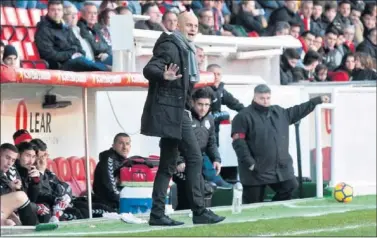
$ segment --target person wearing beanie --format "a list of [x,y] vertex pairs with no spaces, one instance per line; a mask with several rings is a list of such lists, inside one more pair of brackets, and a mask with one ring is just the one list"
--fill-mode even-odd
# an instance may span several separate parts
[[29,132],[28,131],[24,129],[19,129],[21,130],[16,131],[13,135],[14,144],[17,145],[23,142],[29,142],[33,139]]
[[11,45],[6,45],[4,48],[4,50],[2,58],[4,64],[11,67],[19,68],[19,64],[18,55],[17,51],[15,47]]

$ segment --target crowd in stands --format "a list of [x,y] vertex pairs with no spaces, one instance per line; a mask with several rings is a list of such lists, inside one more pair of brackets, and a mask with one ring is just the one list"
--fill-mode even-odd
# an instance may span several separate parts
[[[184,0],[180,1],[172,0],[142,0],[136,1],[105,0],[101,1],[77,0],[64,1],[60,0],[9,0],[1,2],[2,6],[9,6],[29,9],[34,8],[47,9],[47,15],[42,17],[36,27],[35,41],[40,57],[47,62],[50,69],[58,69],[72,71],[111,71],[112,65],[112,56],[111,37],[109,29],[111,15],[119,14],[142,15],[148,16],[148,20],[139,20],[135,22],[135,28],[140,29],[171,32],[177,29],[177,15],[183,11],[191,11],[197,15],[199,20],[199,33],[205,35],[213,35],[233,37],[260,37],[286,35],[290,35],[298,39],[302,43],[302,48],[294,50],[286,49],[281,57],[281,84],[286,84],[303,81],[321,82],[326,81],[373,80],[377,79],[376,70],[377,44],[376,28],[377,6],[376,1],[362,0],[341,0],[321,1],[301,0],[297,1],[289,0],[235,0],[231,1],[223,0],[203,0],[199,1]],[[4,46],[2,42],[4,54],[1,58],[4,64],[14,67],[20,67],[17,51],[11,44]],[[317,74],[322,72],[322,78]],[[326,71],[328,76],[323,77]]]

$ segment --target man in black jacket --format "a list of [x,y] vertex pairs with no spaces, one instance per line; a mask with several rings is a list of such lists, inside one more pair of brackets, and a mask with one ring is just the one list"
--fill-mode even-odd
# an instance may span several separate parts
[[273,11],[269,19],[269,26],[274,26],[277,22],[282,21],[286,21],[290,23],[291,25],[294,24],[299,24],[300,26],[300,34],[304,32],[304,25],[298,13],[297,12],[297,2],[299,1],[293,0],[285,0],[284,2],[284,6]]
[[262,202],[264,197],[264,192],[266,185],[270,186],[276,193],[272,201],[290,200],[293,192],[297,187],[297,182],[294,173],[293,162],[288,150],[289,144],[289,126],[302,119],[315,109],[316,105],[323,103],[329,102],[329,98],[325,96],[314,98],[307,102],[285,109],[279,106],[270,104],[271,91],[267,85],[258,85],[254,90],[254,98],[252,104],[240,112],[232,121],[232,131],[233,147],[237,155],[240,179],[243,186],[243,204]]
[[85,53],[79,41],[74,34],[71,28],[70,28],[63,23],[63,1],[59,0],[50,0],[48,3],[48,12],[46,16],[41,18],[41,20],[37,25],[37,30],[35,36],[35,41],[40,57],[48,62],[50,69],[58,69],[70,71],[76,71],[80,72],[87,71],[108,71],[105,65],[96,63],[85,58]]
[[241,103],[230,93],[224,88],[225,84],[221,82],[222,78],[222,70],[220,65],[216,64],[211,64],[207,66],[207,72],[213,72],[215,77],[215,84],[211,88],[213,91],[213,95],[214,95],[211,106],[211,111],[214,118],[215,125],[216,139],[217,144],[219,147],[219,135],[220,125],[221,121],[229,119],[229,113],[221,111],[221,106],[226,105],[229,109],[234,110],[238,112],[244,108],[244,105]]
[[129,135],[125,133],[118,133],[114,138],[112,147],[108,150],[104,151],[99,154],[99,161],[95,169],[94,175],[93,190],[95,194],[95,198],[99,202],[101,202],[110,207],[115,209],[119,209],[120,192],[121,188],[118,184],[119,176],[119,170],[124,164],[127,158],[131,148],[131,139]]
[[186,12],[179,15],[177,31],[170,35],[163,33],[157,41],[153,50],[153,57],[144,68],[143,73],[145,77],[149,82],[148,95],[145,103],[141,120],[141,134],[149,136],[160,137],[160,162],[158,171],[155,178],[152,196],[153,201],[149,223],[151,225],[173,226],[184,224],[171,219],[165,215],[165,200],[169,182],[175,170],[179,146],[181,154],[186,158],[186,172],[187,192],[193,214],[193,224],[200,224],[217,223],[226,218],[215,215],[212,211],[206,209],[204,204],[202,176],[202,157],[199,145],[192,128],[190,107],[191,99],[191,93],[194,83],[198,82],[200,76],[195,54],[195,47],[193,41],[198,31],[198,19],[191,12]]

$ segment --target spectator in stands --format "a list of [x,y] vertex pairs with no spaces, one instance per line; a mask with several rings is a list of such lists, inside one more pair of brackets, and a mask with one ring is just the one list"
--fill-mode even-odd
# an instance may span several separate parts
[[58,69],[70,71],[104,71],[108,70],[107,68],[90,60],[85,57],[86,52],[83,49],[79,41],[76,37],[71,28],[70,28],[63,23],[63,2],[60,0],[50,0],[48,3],[48,12],[46,16],[41,18],[41,20],[38,24],[35,36],[35,42],[41,58],[48,62],[50,69]]
[[341,63],[343,55],[342,54],[336,47],[337,40],[339,34],[337,30],[333,28],[326,29],[326,33],[324,41],[324,50],[325,54],[324,57],[323,62],[328,68],[331,71],[335,70]]
[[120,170],[127,158],[131,148],[131,139],[129,135],[125,133],[118,133],[114,138],[112,147],[108,150],[104,151],[99,154],[99,161],[95,169],[94,175],[93,190],[95,194],[96,199],[106,205],[114,209],[118,209],[119,207],[120,192],[121,188],[118,183]]
[[267,0],[269,1],[261,0],[257,0],[257,1],[259,4],[265,11],[264,17],[265,17],[267,21],[268,21],[272,12],[277,9],[284,6],[283,1],[275,0]]
[[315,69],[314,79],[313,82],[325,82],[330,81],[329,77],[328,76],[328,70],[327,66],[323,64],[319,64]]
[[314,34],[319,35],[324,35],[326,30],[324,27],[322,20],[322,15],[325,1],[314,1],[313,4],[313,10],[311,18],[311,26],[312,26],[311,30]]
[[195,47],[196,49],[196,59],[198,63],[199,68],[200,70],[204,70],[204,66],[205,56],[203,48],[200,47],[196,45]]
[[124,12],[121,14],[126,14],[131,12],[125,7],[122,6],[117,8],[118,10],[106,9],[101,12],[100,13],[98,16],[98,24],[103,37],[108,45],[111,47],[112,46],[110,32],[110,17],[114,15],[119,14],[121,13],[119,12]]
[[299,14],[303,23],[304,27],[304,31],[313,31],[313,25],[311,19],[312,14],[313,10],[313,1],[306,0],[308,1],[302,1],[300,5],[300,12]]
[[11,45],[6,45],[4,48],[4,50],[2,58],[3,64],[7,65],[7,66],[15,68],[19,68],[20,66],[20,62],[19,60],[17,51],[15,47]]
[[338,14],[336,18],[336,21],[339,21],[340,25],[342,30],[345,25],[349,25],[351,24],[351,20],[350,17],[352,4],[350,0],[343,0],[339,3],[338,8]]
[[280,21],[276,23],[274,31],[273,36],[288,35],[289,35],[290,31],[290,26],[288,22],[282,21]]
[[323,52],[323,37],[319,35],[316,35],[313,43],[313,50],[314,50],[322,54],[321,50],[321,48]]
[[172,32],[176,30],[177,28],[178,21],[178,17],[176,13],[169,10],[164,13],[162,17],[162,23],[166,29],[167,31]]
[[377,80],[377,75],[375,67],[375,62],[373,62],[373,60],[371,56],[366,53],[362,52],[357,52],[355,55],[355,69],[352,74],[352,80],[355,81],[373,80]]
[[112,51],[111,45],[107,43],[103,34],[100,26],[97,21],[98,12],[97,7],[94,3],[86,2],[83,7],[81,11],[82,15],[80,20],[78,21],[77,25],[80,29],[80,33],[82,37],[88,41],[93,51],[95,58],[95,60],[104,63],[105,65],[112,66],[113,62]]
[[0,42],[0,64],[3,64],[3,56],[5,45],[1,40]]
[[99,7],[99,11],[101,12],[106,9],[112,9],[112,10],[116,9],[119,5],[117,4],[117,0],[102,0],[102,1]]
[[133,14],[137,15],[141,15],[141,6],[140,2],[142,1],[139,0],[136,0],[132,1],[128,1],[128,5],[127,6],[132,13]]
[[369,10],[365,10],[362,14],[361,18],[364,26],[364,35],[363,33],[364,38],[368,36],[367,35],[370,29],[376,28],[376,17],[372,15],[375,14]]
[[355,38],[355,25],[345,25],[343,29],[344,37],[344,44],[347,46],[350,51],[354,53],[355,51],[355,46],[354,42]]
[[299,38],[302,44],[303,48],[303,55],[311,49],[313,49],[314,45],[315,36],[313,32],[309,31],[304,31],[306,32],[302,33],[301,37]]
[[300,28],[299,34],[303,32],[304,32],[304,25],[298,13],[297,12],[297,1],[295,0],[285,0],[284,2],[284,6],[280,8],[275,10],[271,15],[269,21],[269,25],[273,25],[277,23],[279,21],[285,21],[289,22],[292,26],[293,24],[297,24],[301,27]]
[[302,69],[303,69],[303,73],[305,78],[305,80],[309,80],[312,81],[314,77],[315,70],[321,59],[321,55],[316,52],[317,51],[309,50],[305,55],[302,64],[299,64],[296,66]]
[[[331,25],[334,21],[336,17],[337,13],[337,3],[333,1],[329,2],[326,2],[325,5],[325,10],[323,15],[322,16],[323,29],[328,29],[329,25]],[[337,27],[337,29],[341,29],[341,27]]]
[[[128,7],[122,6],[120,6],[115,9],[116,14],[121,15],[126,15],[131,14],[132,16],[132,13]],[[101,16],[105,10],[101,12],[100,11],[99,18],[100,18],[100,14]],[[100,25],[101,24],[100,20],[99,21]],[[103,19],[106,20],[106,18]],[[110,11],[111,13],[111,8]],[[107,20],[109,20],[108,18]],[[103,26],[103,23],[102,24]]]
[[211,87],[213,96],[211,107],[211,111],[214,118],[216,138],[217,143],[219,146],[219,135],[220,125],[221,121],[229,119],[229,113],[225,111],[225,112],[221,110],[222,105],[226,106],[230,109],[239,112],[244,108],[244,105],[229,92],[225,89],[225,85],[222,81],[222,69],[220,65],[216,64],[212,64],[207,66],[207,72],[211,72],[214,73],[215,79],[215,84]]
[[264,28],[267,27],[267,22],[263,15],[265,10],[261,9],[257,9],[255,5],[255,1],[243,0],[241,2],[241,7],[239,12],[236,17],[236,24],[242,26],[246,31],[248,33],[255,31],[256,32],[260,35],[264,32]]
[[150,30],[159,31],[164,31],[164,29],[161,25],[161,14],[159,9],[155,2],[148,2],[142,6],[142,14],[150,17],[150,19],[149,20],[141,21],[137,21],[135,24],[135,28],[138,29]]
[[73,5],[69,5],[64,7],[64,12],[63,19],[67,25],[71,28],[74,34],[79,41],[81,46],[85,53],[85,58],[96,65],[98,69],[96,70],[101,71],[109,71],[110,67],[101,62],[96,62],[94,61],[95,59],[93,50],[89,42],[81,36],[80,32],[80,28],[77,26],[78,18],[78,12],[75,6]]
[[165,1],[160,1],[162,2],[160,8],[160,9],[163,14],[167,12],[166,11],[174,12],[174,13],[178,14],[184,11],[191,11],[191,8],[192,0],[183,0],[177,1],[175,0],[171,2],[172,3]]
[[287,49],[286,49],[281,57],[280,70],[280,79],[281,85],[286,85],[298,81],[294,78],[293,74],[293,70],[296,66],[300,57],[299,53],[294,49],[289,48]]
[[364,26],[361,20],[361,17],[362,9],[355,7],[353,7],[351,11],[351,13],[350,18],[352,23],[355,27],[355,44],[357,45],[363,41]]
[[373,29],[369,29],[369,30],[364,41],[357,46],[357,51],[360,52],[364,52],[370,55],[373,59],[377,60],[377,28],[371,28]]
[[355,68],[355,55],[352,53],[348,53],[343,57],[341,65],[334,71],[339,72],[346,72],[350,81],[352,80],[352,75]]
[[199,19],[199,33],[203,34],[204,35],[221,35],[221,32],[219,31],[215,31],[214,28],[214,18],[212,10],[207,8],[205,8],[200,10],[199,9],[198,15]]
[[17,130],[13,135],[14,144],[16,145],[16,146],[22,142],[30,142],[32,139],[32,137],[28,131],[24,129],[19,129],[21,130]]
[[301,27],[300,24],[293,23],[295,24],[291,24],[290,33],[290,35],[297,39],[298,39],[300,35],[300,31]]

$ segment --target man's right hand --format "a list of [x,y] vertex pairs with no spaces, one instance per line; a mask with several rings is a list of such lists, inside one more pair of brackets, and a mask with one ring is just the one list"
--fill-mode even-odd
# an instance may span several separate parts
[[164,79],[167,80],[171,81],[172,80],[180,79],[182,76],[181,74],[177,75],[179,68],[176,64],[170,64],[169,67],[165,66],[165,70],[163,74]]

